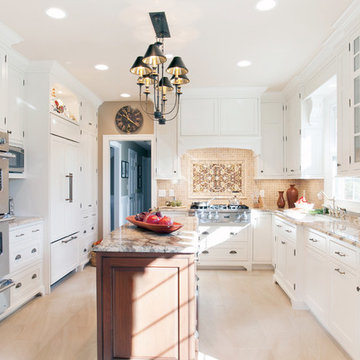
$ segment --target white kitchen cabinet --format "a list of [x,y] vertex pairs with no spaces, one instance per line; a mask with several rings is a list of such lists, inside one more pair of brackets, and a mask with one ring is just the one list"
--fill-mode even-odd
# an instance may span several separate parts
[[50,144],[51,158],[50,181],[51,194],[50,198],[51,204],[51,242],[79,231],[79,211],[80,207],[79,202],[79,144],[56,136],[51,136]]
[[259,99],[250,99],[237,98],[233,99],[219,99],[219,115],[220,135],[243,136],[260,136],[260,128],[258,112],[259,103]]
[[272,236],[272,216],[271,212],[251,211],[252,230],[253,258],[253,264],[272,264],[273,249]]
[[199,226],[200,242],[199,268],[221,268],[238,267],[243,266],[250,272],[252,269],[252,258],[251,235],[251,224],[247,224],[246,226],[234,226],[226,224],[222,225]]
[[10,143],[16,145],[23,145],[24,128],[23,124],[25,112],[24,106],[25,102],[24,100],[25,72],[21,70],[12,63],[10,58],[8,69],[8,94],[7,101],[8,99],[7,114],[7,132],[9,133],[9,137]]
[[98,122],[98,118],[97,109],[93,104],[93,103],[85,99],[83,99],[80,103],[80,127],[82,130],[92,134],[97,135]]
[[359,318],[359,295],[357,291],[358,282],[357,277],[353,270],[339,262],[331,260],[329,267],[330,277],[330,301],[329,324],[329,330],[336,339],[344,348],[349,354],[355,357],[358,352]]
[[297,93],[288,99],[286,107],[285,116],[285,161],[286,164],[285,169],[286,176],[292,178],[296,178],[301,176],[301,95]]
[[280,102],[261,102],[261,154],[259,159],[257,176],[260,178],[282,178],[284,175],[284,111],[284,105]]
[[[329,295],[330,289],[329,280],[328,261],[326,252],[319,251],[319,249],[312,244],[306,246],[305,255],[305,301],[313,314],[326,326],[327,322],[329,307]],[[311,231],[309,237],[313,239],[313,241],[318,241],[316,237],[312,236]]]
[[195,135],[199,136],[204,135],[218,135],[219,131],[218,114],[218,103],[217,99],[207,98],[195,98],[193,99],[182,99],[180,107],[180,130],[181,136],[191,136]]
[[164,125],[155,124],[156,146],[156,162],[155,173],[157,179],[172,179],[179,178],[180,174],[179,164],[178,147],[178,124],[177,118],[173,120],[168,122]]

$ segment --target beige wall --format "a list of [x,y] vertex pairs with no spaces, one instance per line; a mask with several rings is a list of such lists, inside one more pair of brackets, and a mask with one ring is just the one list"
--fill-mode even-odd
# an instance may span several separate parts
[[[295,184],[299,192],[299,197],[303,195],[304,189],[306,192],[306,197],[308,201],[314,202],[316,207],[321,206],[322,201],[319,201],[316,195],[321,190],[323,190],[323,180],[254,180],[256,163],[251,150],[233,149],[223,149],[217,148],[215,149],[203,149],[191,150],[185,153],[181,158],[181,180],[176,182],[172,181],[162,180],[157,181],[158,190],[161,189],[167,190],[167,195],[169,189],[173,189],[177,200],[181,200],[183,205],[190,206],[192,201],[201,200],[207,200],[203,198],[191,197],[191,193],[190,189],[191,183],[191,174],[192,162],[198,160],[216,160],[217,162],[238,160],[244,162],[244,176],[245,188],[244,195],[241,199],[241,202],[253,208],[253,195],[257,193],[261,190],[265,190],[265,196],[263,200],[264,207],[272,209],[277,207],[278,191],[286,191],[290,184]],[[227,203],[230,196],[224,196],[215,193],[208,197],[217,196],[221,197],[216,203]],[[158,206],[165,206],[165,200],[171,200],[168,196],[165,198],[157,198]]]
[[[103,224],[103,200],[102,196],[103,192],[103,166],[102,162],[103,158],[103,135],[127,135],[119,131],[115,124],[115,117],[117,112],[122,106],[129,105],[134,108],[138,109],[142,112],[144,121],[143,126],[138,131],[132,134],[154,134],[154,121],[146,115],[142,110],[139,102],[123,101],[115,101],[113,102],[105,102],[99,107],[98,116],[98,172],[99,176],[98,199],[98,216],[99,238],[102,238]],[[148,109],[150,112],[153,108],[152,103],[149,103]],[[130,133],[129,138],[132,136]]]

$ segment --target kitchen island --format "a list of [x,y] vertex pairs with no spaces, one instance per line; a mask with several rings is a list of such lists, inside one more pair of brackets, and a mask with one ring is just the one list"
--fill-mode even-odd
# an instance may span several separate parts
[[115,230],[103,239],[102,243],[95,248],[97,268],[97,310],[98,332],[98,359],[138,359],[195,360],[196,301],[195,296],[195,257],[197,250],[197,218],[185,216],[173,219],[184,224],[183,228],[172,234],[158,234],[127,224]]

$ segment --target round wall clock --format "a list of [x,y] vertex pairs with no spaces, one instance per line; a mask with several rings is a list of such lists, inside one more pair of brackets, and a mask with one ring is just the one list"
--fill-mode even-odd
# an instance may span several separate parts
[[118,129],[123,132],[127,133],[131,133],[136,131],[140,129],[142,127],[143,123],[143,116],[141,112],[137,109],[132,108],[131,106],[127,105],[128,106],[123,106],[117,113],[115,119],[115,123]]

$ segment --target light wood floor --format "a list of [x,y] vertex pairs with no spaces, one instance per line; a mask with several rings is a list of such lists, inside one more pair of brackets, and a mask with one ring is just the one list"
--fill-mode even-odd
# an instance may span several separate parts
[[[340,360],[349,359],[326,332],[307,311],[296,311],[292,310],[288,299],[278,286],[272,283],[272,273],[268,271],[255,271],[251,273],[239,271],[199,271],[200,281],[200,351],[199,360]],[[95,288],[95,269],[87,266],[84,271],[73,275],[54,289],[50,296],[36,298],[17,312],[0,323],[0,360],[96,360],[96,311]]]

